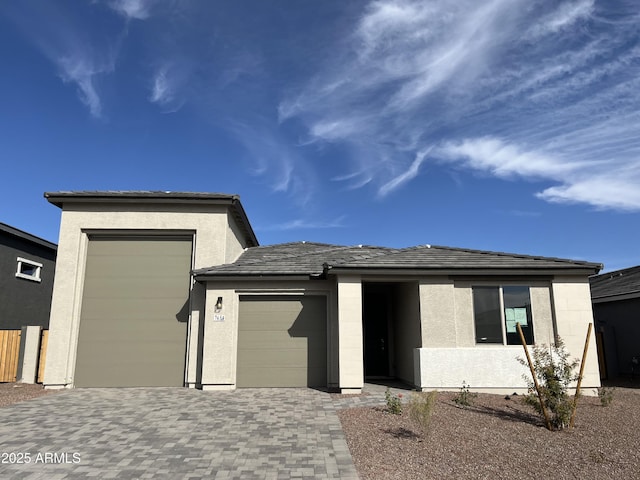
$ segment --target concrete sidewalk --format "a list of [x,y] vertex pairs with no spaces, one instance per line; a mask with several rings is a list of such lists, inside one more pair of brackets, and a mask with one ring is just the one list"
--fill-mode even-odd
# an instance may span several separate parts
[[[181,478],[250,479],[325,478],[358,479],[336,412],[336,406],[347,407],[347,402],[333,400],[329,394],[310,389],[243,389],[231,392],[206,392],[181,388],[132,388],[128,389],[79,389],[64,391],[0,409],[0,478],[32,479],[113,478]],[[377,394],[366,402],[379,402]]]

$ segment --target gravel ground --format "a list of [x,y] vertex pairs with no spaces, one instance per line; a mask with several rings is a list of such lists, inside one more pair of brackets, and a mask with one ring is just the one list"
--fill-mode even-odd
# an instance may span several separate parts
[[611,406],[603,407],[597,397],[583,397],[579,402],[574,429],[552,432],[548,431],[541,420],[515,395],[509,401],[500,395],[479,394],[472,407],[460,408],[453,401],[454,393],[439,393],[429,433],[423,437],[404,411],[402,415],[387,414],[383,407],[364,407],[341,410],[339,414],[351,453],[361,479],[432,479],[440,478],[481,479],[485,478],[552,479],[625,479],[640,478],[640,390],[616,389]]
[[[453,403],[454,393],[439,393],[429,432],[425,437],[404,411],[402,415],[389,414],[381,407],[364,407],[343,409],[338,411],[352,456],[361,479],[419,479],[442,478],[475,479],[513,478],[524,479],[629,479],[640,478],[640,389],[617,388],[611,405],[602,407],[597,397],[583,397],[580,402],[574,429],[550,433],[539,418],[516,396],[508,400],[498,395],[479,394],[472,407],[462,408]],[[54,393],[38,385],[6,383],[0,385],[0,407]]]
[[12,404],[53,393],[56,391],[49,390],[45,390],[42,385],[36,384],[10,383],[0,383],[0,407],[4,407]]

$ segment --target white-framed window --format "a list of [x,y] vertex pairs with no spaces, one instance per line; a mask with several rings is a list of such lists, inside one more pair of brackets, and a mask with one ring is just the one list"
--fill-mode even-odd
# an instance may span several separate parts
[[522,344],[515,324],[520,323],[527,344],[534,344],[531,304],[529,287],[520,285],[506,285],[502,286],[472,286],[476,344],[483,344],[521,345]]
[[17,268],[15,276],[21,278],[27,279],[32,281],[41,282],[41,272],[43,264],[30,260],[21,257],[17,257]]

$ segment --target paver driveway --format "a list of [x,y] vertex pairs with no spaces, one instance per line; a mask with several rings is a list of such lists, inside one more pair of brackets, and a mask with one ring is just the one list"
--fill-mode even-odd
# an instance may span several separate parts
[[133,388],[129,389],[77,389],[60,392],[0,409],[0,478],[46,479],[97,478],[297,478],[301,477],[355,479],[357,475],[330,394],[308,389],[243,389],[232,392],[208,392],[178,388]]

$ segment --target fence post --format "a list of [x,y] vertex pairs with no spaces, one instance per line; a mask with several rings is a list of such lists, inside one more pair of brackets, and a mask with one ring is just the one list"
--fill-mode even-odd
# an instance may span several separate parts
[[26,326],[22,328],[18,372],[17,377],[19,382],[31,384],[36,383],[36,379],[38,367],[38,360],[40,348],[40,340],[42,327],[38,326]]

